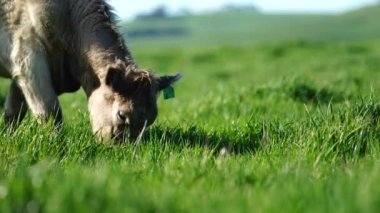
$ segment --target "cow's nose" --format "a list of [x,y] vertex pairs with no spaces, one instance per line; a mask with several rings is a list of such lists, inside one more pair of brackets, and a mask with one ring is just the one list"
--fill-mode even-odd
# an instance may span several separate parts
[[120,111],[118,111],[117,114],[117,119],[120,123],[125,124],[129,125],[127,124],[129,124],[129,120],[127,114],[127,113]]

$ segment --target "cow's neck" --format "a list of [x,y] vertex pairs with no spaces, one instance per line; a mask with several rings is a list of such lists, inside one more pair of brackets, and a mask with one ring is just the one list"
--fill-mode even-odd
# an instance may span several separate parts
[[77,47],[73,47],[79,49],[79,57],[81,66],[81,74],[80,81],[87,95],[90,96],[93,91],[104,83],[109,68],[126,67],[134,64],[131,54],[125,45],[123,39],[118,31],[112,14],[104,1],[92,1],[92,5],[88,7],[81,13],[83,17],[76,17],[82,21],[76,26],[77,30],[76,34],[80,39],[77,40]]

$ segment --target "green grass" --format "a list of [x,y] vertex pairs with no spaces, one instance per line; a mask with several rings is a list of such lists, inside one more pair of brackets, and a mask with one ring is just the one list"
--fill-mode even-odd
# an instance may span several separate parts
[[[295,41],[260,45],[177,48],[167,48],[163,50],[132,49],[140,65],[154,68],[161,74],[181,70],[185,75],[184,79],[176,85],[177,98],[170,101],[159,100],[160,113],[158,121],[149,130],[139,144],[126,143],[120,146],[100,143],[91,133],[86,108],[86,100],[83,93],[66,95],[61,98],[66,121],[61,131],[54,131],[51,126],[38,124],[29,118],[16,130],[9,129],[0,121],[0,212],[229,212],[378,212],[380,208],[380,142],[380,106],[379,102],[380,78],[380,42],[331,43],[319,42]],[[1,81],[0,98],[5,96],[7,83]]]

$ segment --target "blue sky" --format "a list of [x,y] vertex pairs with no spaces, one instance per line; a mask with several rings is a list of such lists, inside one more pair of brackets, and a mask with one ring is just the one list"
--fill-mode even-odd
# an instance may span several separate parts
[[379,0],[109,0],[116,10],[117,14],[123,19],[132,17],[139,13],[148,11],[160,5],[165,5],[173,11],[179,10],[183,8],[187,8],[194,12],[200,12],[213,10],[221,7],[229,3],[238,4],[251,4],[256,6],[265,12],[308,12],[319,13],[324,12],[333,13],[346,11],[355,8],[377,2]]

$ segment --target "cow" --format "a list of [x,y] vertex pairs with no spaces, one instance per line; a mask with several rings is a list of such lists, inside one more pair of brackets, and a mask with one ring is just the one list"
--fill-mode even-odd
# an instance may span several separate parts
[[157,116],[157,99],[159,92],[169,87],[181,78],[180,74],[169,76],[157,77],[150,71],[138,68],[117,27],[117,21],[112,9],[106,0],[0,0],[0,76],[11,79],[11,83],[5,104],[5,123],[10,124],[17,123],[21,121],[29,108],[33,116],[42,121],[46,121],[52,118],[58,126],[62,121],[62,114],[58,96],[64,93],[73,92],[83,88],[88,100],[88,107],[92,129],[94,133],[102,138],[121,140],[128,138],[134,140],[150,125],[154,122]]

